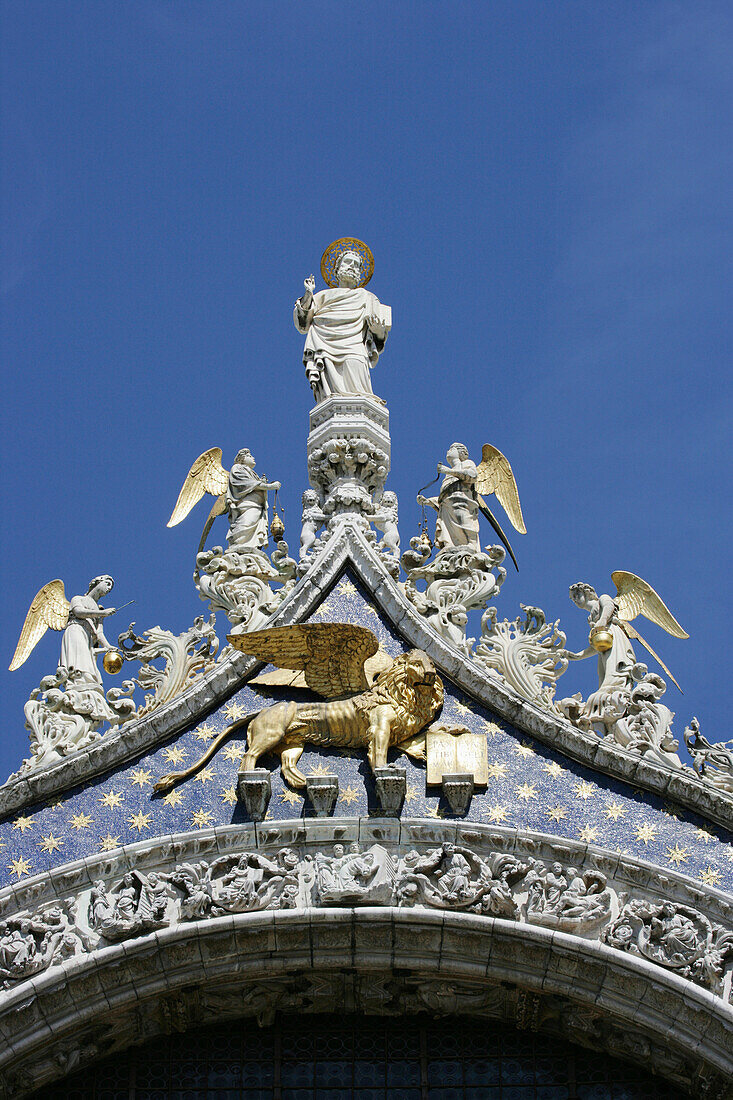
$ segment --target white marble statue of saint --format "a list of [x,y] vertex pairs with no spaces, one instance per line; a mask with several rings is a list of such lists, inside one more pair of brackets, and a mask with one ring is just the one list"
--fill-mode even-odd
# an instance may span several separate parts
[[365,289],[373,270],[373,257],[368,247],[356,239],[345,238],[335,242],[325,252],[321,262],[321,271],[329,289],[316,292],[314,275],[304,280],[305,292],[295,303],[294,314],[295,327],[306,336],[303,358],[305,369],[317,403],[335,394],[358,394],[373,395],[370,373],[383,349],[391,327],[391,309],[381,304],[375,295]]

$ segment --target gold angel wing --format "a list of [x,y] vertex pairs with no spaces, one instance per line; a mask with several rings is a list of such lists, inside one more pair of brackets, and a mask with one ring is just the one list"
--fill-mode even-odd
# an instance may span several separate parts
[[677,621],[653,588],[641,578],[631,573],[623,571],[614,571],[611,577],[617,589],[616,601],[619,619],[629,623],[640,613],[673,636],[679,638],[690,637]]
[[216,497],[226,492],[228,481],[228,471],[224,469],[221,462],[222,456],[222,448],[214,447],[201,454],[192,465],[181,489],[175,506],[167,526],[174,527],[185,518],[206,492]]
[[303,670],[307,687],[326,698],[366,690],[369,685],[364,667],[366,660],[378,651],[378,642],[373,633],[366,628],[350,624],[330,623],[312,623],[280,627],[237,635],[229,635],[228,640],[234,648],[285,669]]
[[489,444],[485,444],[482,449],[482,460],[478,467],[478,475],[475,488],[479,494],[495,494],[505,511],[515,529],[522,534],[527,533],[524,521],[516,483],[510,463],[498,449]]
[[48,628],[62,631],[67,626],[70,604],[65,595],[63,582],[59,579],[54,579],[42,587],[34,598],[29,608],[9,670],[14,671],[23,664]]

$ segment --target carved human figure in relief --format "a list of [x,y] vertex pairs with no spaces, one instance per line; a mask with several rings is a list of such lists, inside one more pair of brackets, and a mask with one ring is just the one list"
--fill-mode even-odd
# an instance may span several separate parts
[[306,336],[303,358],[306,374],[317,404],[334,394],[373,394],[370,373],[384,348],[391,326],[391,310],[364,288],[373,271],[373,258],[367,246],[355,239],[345,238],[335,242],[325,252],[321,262],[321,271],[329,289],[316,292],[314,275],[309,276],[304,282],[304,294],[295,302],[294,323],[297,330]]

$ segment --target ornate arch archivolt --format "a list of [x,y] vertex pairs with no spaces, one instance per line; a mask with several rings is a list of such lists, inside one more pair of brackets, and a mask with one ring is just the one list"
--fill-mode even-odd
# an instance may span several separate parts
[[6,990],[0,999],[0,1072],[4,1097],[18,1097],[105,1055],[161,1033],[245,1015],[268,1021],[276,1011],[463,1014],[514,1021],[519,1027],[552,1031],[571,1040],[641,1062],[697,1096],[729,1097],[733,1018],[730,1002],[730,907],[726,898],[679,875],[589,846],[513,830],[441,822],[338,819],[269,823],[168,837],[71,864],[0,894],[3,925],[0,947]]

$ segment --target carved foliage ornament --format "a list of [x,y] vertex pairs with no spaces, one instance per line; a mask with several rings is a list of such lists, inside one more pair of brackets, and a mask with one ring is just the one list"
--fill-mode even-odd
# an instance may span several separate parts
[[591,939],[599,938],[612,948],[640,956],[720,995],[728,995],[733,961],[733,935],[690,905],[639,896],[630,900],[598,869],[546,861],[501,850],[479,851],[465,844],[445,842],[417,850],[384,840],[361,844],[353,842],[236,851],[210,859],[184,859],[156,870],[126,870],[115,875],[116,859],[111,855],[106,874],[71,898],[7,916],[0,922],[0,980],[6,989],[73,958],[174,925],[271,910],[306,910],[319,907],[390,906],[437,909],[539,925]]

